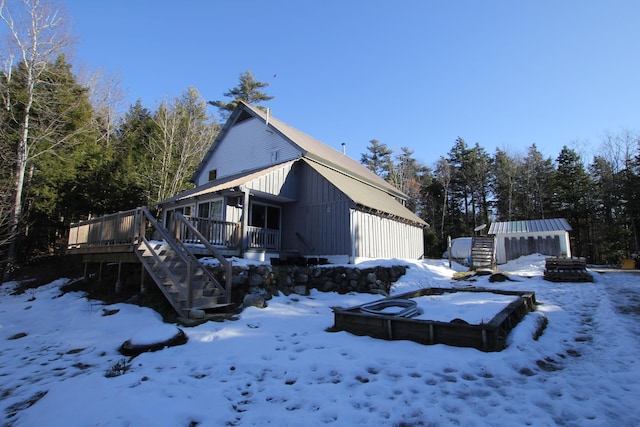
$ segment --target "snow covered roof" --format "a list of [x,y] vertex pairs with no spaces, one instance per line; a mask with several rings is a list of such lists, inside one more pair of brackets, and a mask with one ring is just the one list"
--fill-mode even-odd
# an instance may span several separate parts
[[491,223],[488,234],[511,234],[534,233],[561,231],[569,231],[573,230],[565,218],[557,218],[553,219],[529,220],[516,221],[498,222]]

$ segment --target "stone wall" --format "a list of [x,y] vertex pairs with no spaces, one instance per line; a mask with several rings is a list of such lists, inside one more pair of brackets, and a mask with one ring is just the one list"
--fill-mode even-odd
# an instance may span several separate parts
[[[246,267],[233,266],[233,290],[232,301],[237,304],[260,306],[260,300],[265,301],[280,294],[288,295],[293,294],[308,295],[310,289],[316,289],[320,291],[344,293],[353,292],[378,294],[388,296],[393,283],[406,273],[407,267],[402,265],[387,267],[360,268],[348,266],[289,266],[254,265]],[[220,268],[213,268],[219,282],[224,283],[224,271]]]

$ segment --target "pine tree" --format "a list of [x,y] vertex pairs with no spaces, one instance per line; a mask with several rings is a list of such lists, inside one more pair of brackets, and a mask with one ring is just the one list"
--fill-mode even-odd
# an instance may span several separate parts
[[518,213],[520,219],[540,219],[549,218],[551,207],[551,196],[553,193],[553,175],[555,170],[551,158],[545,159],[534,143],[527,151],[522,163],[522,169],[516,184],[516,205],[515,209]]
[[275,97],[271,96],[260,90],[269,86],[268,82],[257,81],[251,71],[247,70],[246,72],[240,74],[239,85],[222,94],[233,99],[230,101],[208,101],[209,104],[218,108],[223,118],[225,118],[236,108],[240,101],[253,105],[261,109],[266,109],[260,103],[268,101]]
[[564,145],[556,161],[558,165],[554,177],[554,190],[553,207],[556,215],[567,218],[572,226],[576,242],[574,250],[578,256],[588,256],[590,244],[590,225],[594,208],[592,193],[593,183],[586,171],[580,157],[575,151]]
[[510,156],[505,150],[497,149],[493,161],[492,175],[493,191],[496,197],[496,202],[497,216],[500,221],[512,221],[516,219],[525,219],[520,216],[518,207],[516,206],[517,182],[522,170],[522,160],[517,156]]
[[368,153],[363,153],[361,156],[360,163],[361,163],[377,175],[386,180],[388,178],[392,161],[391,155],[393,154],[393,150],[389,149],[387,145],[379,142],[377,139],[371,139],[367,148]]

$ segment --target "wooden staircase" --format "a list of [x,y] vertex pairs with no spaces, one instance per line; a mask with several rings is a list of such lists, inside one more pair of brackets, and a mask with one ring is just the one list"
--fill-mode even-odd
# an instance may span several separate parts
[[486,269],[492,270],[495,269],[496,261],[495,236],[472,236],[471,261],[470,266],[471,270]]
[[196,258],[186,257],[179,253],[164,241],[159,241],[150,242],[145,240],[137,247],[136,254],[146,270],[177,312],[184,317],[189,317],[192,309],[204,310],[218,308],[227,305],[225,298],[225,290],[210,273]]
[[200,241],[226,268],[226,286],[222,286],[211,272],[202,264],[185,243],[170,236],[156,221],[145,208],[140,218],[139,230],[149,227],[155,232],[161,235],[164,240],[156,241],[151,241],[146,238],[147,231],[139,233],[134,242],[135,254],[168,301],[180,316],[188,318],[193,316],[195,310],[208,310],[222,308],[231,304],[231,263],[218,253],[194,227],[180,214],[176,215],[178,221],[183,222]]

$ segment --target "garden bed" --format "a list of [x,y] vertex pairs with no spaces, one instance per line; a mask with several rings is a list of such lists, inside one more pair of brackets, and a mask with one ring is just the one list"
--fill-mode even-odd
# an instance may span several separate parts
[[394,302],[385,299],[349,308],[334,308],[334,321],[333,332],[342,330],[359,335],[363,335],[390,340],[410,340],[424,344],[445,344],[454,346],[471,347],[484,351],[500,351],[505,347],[508,334],[527,313],[535,310],[535,292],[506,291],[477,288],[458,289],[452,288],[426,288],[417,291],[394,296],[393,300],[413,300],[418,308],[417,313],[409,317],[398,316],[393,309]]

